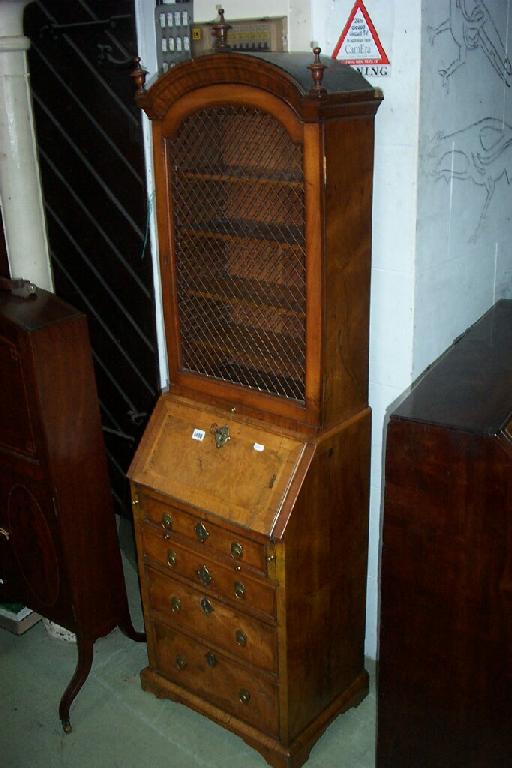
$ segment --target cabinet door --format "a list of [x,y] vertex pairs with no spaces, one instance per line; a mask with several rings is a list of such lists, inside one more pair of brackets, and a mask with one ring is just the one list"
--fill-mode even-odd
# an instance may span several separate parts
[[172,380],[177,385],[264,407],[284,415],[300,416],[317,401],[307,357],[315,347],[312,340],[320,325],[320,316],[309,316],[316,290],[307,288],[318,265],[311,271],[312,241],[320,245],[322,236],[317,195],[319,168],[311,161],[304,127],[283,101],[252,88],[224,85],[187,95],[173,105],[158,129],[155,145],[163,150],[157,166],[159,206],[159,226],[164,298]]
[[173,205],[174,246],[182,369],[299,401],[305,400],[305,264],[304,193],[302,146],[295,144],[276,118],[258,109],[241,105],[221,105],[204,108],[185,118],[174,138],[168,141],[169,167]]
[[67,584],[63,573],[57,528],[57,522],[53,502],[45,484],[25,478],[3,466],[0,475],[0,525],[3,531],[0,552],[0,566],[3,572],[2,596],[6,599],[18,599],[42,614],[70,627],[71,611],[65,605],[69,603]]

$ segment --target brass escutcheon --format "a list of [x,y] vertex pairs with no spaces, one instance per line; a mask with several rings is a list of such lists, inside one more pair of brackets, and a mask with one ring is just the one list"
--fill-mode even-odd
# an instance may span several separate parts
[[201,565],[196,571],[197,576],[203,585],[207,586],[211,583],[213,578],[206,565]]
[[222,448],[231,438],[229,431],[229,427],[227,426],[218,427],[217,424],[212,424],[210,430],[212,434],[213,432],[215,439],[215,443],[217,448]]
[[174,596],[173,596],[170,601],[171,607],[171,611],[174,613],[178,613],[181,609],[181,601],[178,597]]
[[245,586],[242,582],[238,581],[237,580],[234,584],[234,588],[235,596],[239,599],[244,599],[245,597],[246,590]]
[[248,690],[244,689],[240,689],[239,693],[239,697],[240,701],[244,704],[248,704],[250,702],[251,696]]
[[197,539],[202,543],[206,541],[210,535],[203,521],[196,524],[194,529],[196,534]]
[[242,559],[243,557],[243,546],[238,542],[235,542],[231,543],[231,556],[235,559]]
[[203,611],[206,615],[208,615],[214,612],[214,608],[210,600],[206,597],[204,597],[203,599],[202,597],[200,604]]
[[209,666],[213,668],[218,664],[217,659],[214,653],[210,651],[205,654],[205,656],[206,660]]

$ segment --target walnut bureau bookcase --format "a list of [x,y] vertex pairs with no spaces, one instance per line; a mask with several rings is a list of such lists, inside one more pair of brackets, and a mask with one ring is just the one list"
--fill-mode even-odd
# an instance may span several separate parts
[[319,735],[336,715],[363,699],[369,687],[363,660],[368,517],[370,414],[368,406],[368,331],[374,115],[382,98],[356,71],[315,54],[248,55],[221,50],[177,65],[146,91],[141,70],[135,71],[139,103],[152,120],[161,272],[171,388],[161,396],[130,469],[150,666],[142,672],[143,688],[184,703],[237,733],[276,767],[302,766]]

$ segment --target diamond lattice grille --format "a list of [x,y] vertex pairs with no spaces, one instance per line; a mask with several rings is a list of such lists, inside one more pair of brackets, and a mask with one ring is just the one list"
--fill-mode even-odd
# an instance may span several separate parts
[[226,105],[201,110],[188,117],[181,125],[178,135],[168,145],[171,170],[178,305],[181,339],[182,367],[186,370],[303,402],[305,394],[305,273],[304,198],[302,146],[295,145],[279,122],[271,116],[254,108]]

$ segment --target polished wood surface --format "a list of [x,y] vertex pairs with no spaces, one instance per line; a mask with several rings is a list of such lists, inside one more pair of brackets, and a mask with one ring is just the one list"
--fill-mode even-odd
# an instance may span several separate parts
[[[184,703],[229,728],[257,749],[274,768],[300,768],[332,718],[364,699],[369,687],[363,659],[368,528],[370,413],[368,406],[368,332],[373,121],[381,96],[352,69],[316,55],[252,56],[219,53],[177,66],[136,98],[152,120],[161,272],[171,388],[160,399],[130,469],[149,662],[141,677],[144,689]],[[211,426],[229,427],[230,441],[217,449]]]
[[4,229],[4,225],[2,215],[0,210],[0,276],[2,277],[9,278],[10,274],[9,264],[7,252],[7,245],[5,237]]
[[[282,431],[261,430],[261,423],[232,413],[223,414],[209,407],[196,404],[170,394],[160,399],[130,471],[133,480],[154,490],[202,509],[206,509],[251,530],[269,535],[273,530],[290,477],[299,471],[306,444],[301,440],[283,435]],[[221,450],[216,447],[212,426],[228,426],[231,439]],[[193,439],[195,429],[205,432],[202,440]]]
[[505,430],[512,407],[512,301],[500,302],[461,338],[428,370],[393,414],[388,427],[383,542],[377,762],[378,768],[502,768],[512,762],[512,667],[511,663],[512,593],[512,443]]
[[118,625],[131,636],[136,637],[129,616],[106,463],[86,320],[85,316],[47,292],[38,289],[35,297],[23,300],[0,291],[0,369],[4,394],[0,408],[0,527],[6,531],[0,551],[1,578],[0,600],[19,600],[43,615],[74,632],[77,637],[79,659],[75,674],[61,702],[60,713],[65,728],[69,729],[69,707],[91,668],[93,642]]
[[195,588],[178,576],[173,578],[166,574],[148,568],[150,606],[156,620],[176,626],[186,632],[199,635],[208,639],[209,644],[215,649],[220,649],[246,663],[273,672],[277,672],[277,633],[275,625],[268,617],[253,617],[248,612],[240,613],[237,606],[230,605],[209,590],[201,589],[199,585]]

